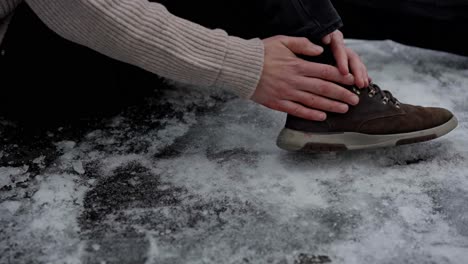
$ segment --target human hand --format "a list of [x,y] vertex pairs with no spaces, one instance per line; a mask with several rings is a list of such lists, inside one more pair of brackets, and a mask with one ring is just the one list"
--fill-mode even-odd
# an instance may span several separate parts
[[368,75],[367,69],[357,53],[345,46],[344,39],[342,32],[337,30],[326,36],[322,39],[323,43],[330,46],[336,61],[340,72],[344,75],[350,74],[350,69],[355,78],[355,85],[361,88],[369,86],[370,79]]
[[349,109],[348,104],[355,105],[359,103],[359,98],[353,93],[334,83],[340,83],[348,85],[354,84],[355,80],[351,74],[344,75],[334,66],[310,62],[299,58],[294,54],[310,56],[318,56],[323,52],[323,48],[310,42],[307,38],[300,38],[281,36],[277,36],[263,40],[265,47],[264,69],[261,78],[254,94],[251,99],[256,102],[272,109],[288,113],[295,116],[310,120],[321,121],[326,119],[326,112],[346,113]]

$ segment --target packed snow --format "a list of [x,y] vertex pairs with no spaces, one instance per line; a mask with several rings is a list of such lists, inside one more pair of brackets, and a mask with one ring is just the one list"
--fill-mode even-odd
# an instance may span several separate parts
[[284,124],[286,115],[213,89],[177,86],[160,88],[145,104],[125,109],[115,118],[99,120],[85,129],[63,126],[29,141],[22,141],[12,136],[19,128],[7,120],[0,124],[0,132],[4,141],[0,150],[0,263],[233,263],[262,263],[295,264],[330,263],[362,264],[413,263],[465,263],[468,254],[468,58],[404,46],[390,41],[376,42],[351,40],[347,43],[363,57],[374,81],[406,103],[444,107],[453,111],[460,121],[459,127],[447,136],[430,142],[394,148],[326,154],[309,154],[289,153],[276,148],[275,139]]

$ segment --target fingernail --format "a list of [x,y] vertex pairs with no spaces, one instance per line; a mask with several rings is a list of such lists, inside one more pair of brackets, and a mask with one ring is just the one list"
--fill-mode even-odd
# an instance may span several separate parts
[[345,113],[346,113],[349,109],[348,105],[344,104],[340,104],[338,108],[340,112]]
[[362,86],[361,84],[360,88],[365,88],[366,86],[366,84],[364,80],[362,78],[361,80]]
[[356,105],[358,104],[360,100],[358,96],[354,95],[351,97],[351,101],[352,105]]
[[325,113],[320,113],[319,115],[319,119],[322,121],[326,120],[326,116],[327,117]]
[[324,52],[323,47],[319,46],[314,46],[313,49],[314,51],[319,52],[323,52],[323,50]]
[[349,74],[344,77],[348,79],[350,83],[354,84],[355,80],[354,76],[351,74]]

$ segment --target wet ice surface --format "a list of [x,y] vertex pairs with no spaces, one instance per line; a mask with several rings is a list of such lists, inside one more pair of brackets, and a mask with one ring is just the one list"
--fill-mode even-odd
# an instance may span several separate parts
[[311,155],[287,153],[276,148],[275,139],[285,120],[285,116],[223,93],[209,93],[189,88],[165,89],[144,105],[125,110],[115,118],[95,121],[86,128],[63,127],[29,139],[22,138],[14,124],[4,121],[0,126],[3,140],[0,153],[0,263],[282,263],[307,264],[320,263],[464,263],[468,256],[468,58],[410,48],[390,42],[370,42],[350,41],[350,45],[363,56],[375,81],[392,92],[403,102],[446,107],[454,111],[460,122],[459,128],[445,137],[432,142],[389,149]]

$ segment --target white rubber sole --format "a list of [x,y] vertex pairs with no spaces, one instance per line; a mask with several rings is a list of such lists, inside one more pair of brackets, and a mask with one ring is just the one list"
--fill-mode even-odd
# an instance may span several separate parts
[[350,132],[338,133],[315,133],[303,132],[285,128],[280,133],[277,140],[277,146],[282,149],[290,151],[318,152],[325,151],[337,151],[352,150],[376,148],[402,145],[428,141],[442,136],[448,133],[457,127],[458,121],[455,116],[447,122],[439,126],[430,129],[407,133],[382,135],[374,135]]

